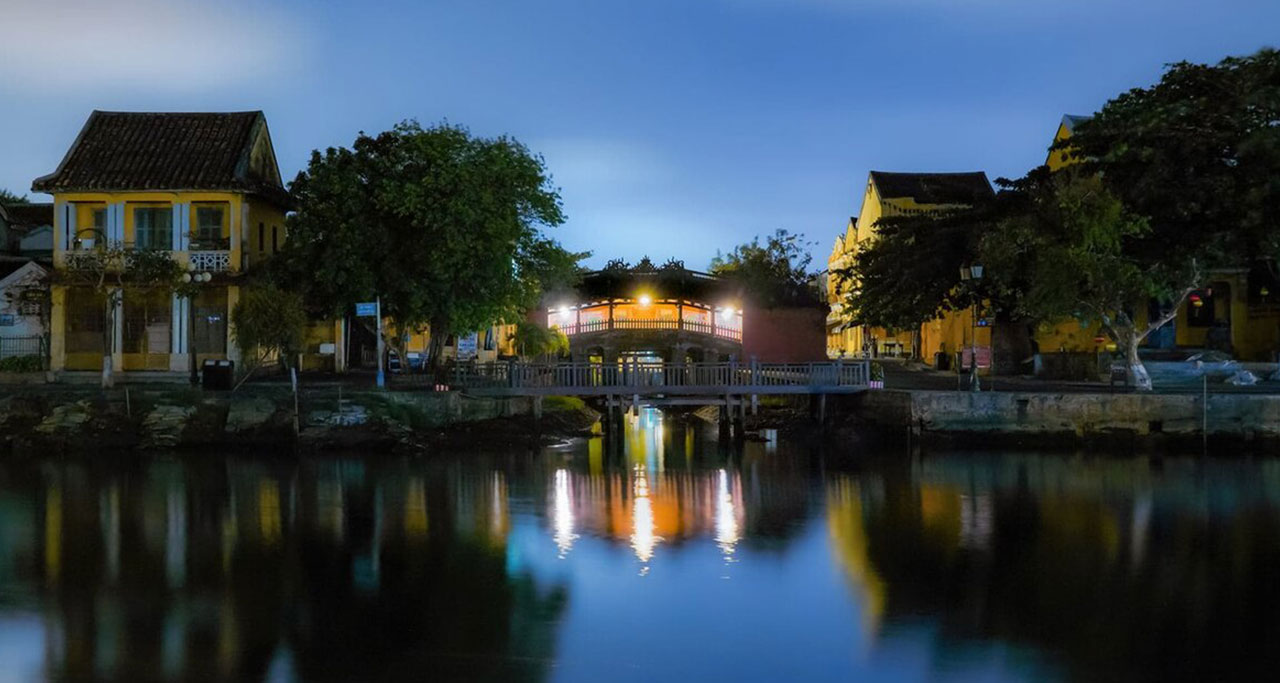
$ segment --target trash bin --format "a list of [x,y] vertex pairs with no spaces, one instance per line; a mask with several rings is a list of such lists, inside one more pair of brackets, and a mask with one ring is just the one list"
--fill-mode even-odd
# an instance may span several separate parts
[[202,388],[208,390],[229,390],[233,389],[234,369],[234,362],[227,360],[205,360],[202,364]]
[[950,355],[946,352],[940,351],[935,353],[935,370],[944,371],[950,369]]

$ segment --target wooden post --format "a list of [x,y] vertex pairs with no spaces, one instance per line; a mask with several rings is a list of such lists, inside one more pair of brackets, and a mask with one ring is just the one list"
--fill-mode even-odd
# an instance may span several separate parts
[[722,441],[728,441],[730,434],[730,397],[726,395],[724,399],[725,402],[719,408],[719,416],[718,425],[719,439]]

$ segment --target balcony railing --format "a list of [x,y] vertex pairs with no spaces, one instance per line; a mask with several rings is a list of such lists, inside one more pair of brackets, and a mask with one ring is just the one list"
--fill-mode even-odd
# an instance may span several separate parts
[[231,256],[230,251],[198,251],[192,250],[188,255],[188,262],[191,269],[196,271],[223,272],[231,269]]
[[641,330],[686,331],[741,342],[742,334],[741,328],[720,326],[691,320],[657,319],[616,319],[611,321],[603,320],[562,325],[558,328],[568,336],[605,332],[615,330]]

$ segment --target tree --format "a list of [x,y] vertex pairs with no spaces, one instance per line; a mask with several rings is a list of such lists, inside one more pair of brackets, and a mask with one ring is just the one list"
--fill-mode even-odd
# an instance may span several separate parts
[[[1069,316],[1097,323],[1126,354],[1129,379],[1140,390],[1151,390],[1151,381],[1137,353],[1146,336],[1168,322],[1191,293],[1204,285],[1213,270],[1246,266],[1254,259],[1280,256],[1280,125],[1280,53],[1266,49],[1248,58],[1229,58],[1215,65],[1172,64],[1157,85],[1132,90],[1108,102],[1095,117],[1078,125],[1071,139],[1059,145],[1082,162],[1051,177],[1044,168],[1006,186],[1022,201],[1023,213],[1012,213],[984,243],[984,255],[995,269],[1023,268],[1027,285],[1020,293],[1022,309],[1036,317]],[[1141,326],[1136,315],[1154,299],[1164,312]]]
[[524,358],[542,357],[567,353],[569,349],[569,342],[567,336],[560,330],[547,327],[525,320],[519,322],[511,336],[519,355]]
[[30,203],[26,195],[19,195],[0,187],[0,205],[24,205]]
[[249,360],[249,364],[240,382],[244,382],[253,372],[271,358],[276,356],[285,366],[302,349],[307,320],[302,297],[299,293],[278,289],[273,283],[245,288],[230,315],[235,331],[235,342],[243,358]]
[[[443,123],[427,129],[410,120],[375,136],[359,134],[352,147],[313,152],[308,168],[297,176],[290,188],[300,207],[290,223],[289,239],[273,267],[278,282],[301,289],[312,309],[330,315],[344,315],[356,302],[381,297],[384,314],[396,322],[396,329],[430,328],[429,366],[439,375],[443,344],[448,335],[483,328],[495,322],[521,319],[549,285],[575,277],[582,254],[568,253],[540,230],[563,223],[560,196],[552,185],[543,160],[511,137],[478,138],[464,128]],[[399,349],[400,338],[387,337],[388,344]]]
[[57,273],[60,283],[75,287],[87,287],[102,297],[104,306],[103,351],[101,386],[106,389],[113,385],[113,355],[115,348],[116,313],[123,303],[126,290],[145,297],[148,292],[159,291],[172,292],[180,281],[183,270],[168,251],[148,249],[140,250],[126,249],[123,244],[99,241],[96,248],[84,251],[68,252],[65,258],[65,268]]
[[797,305],[821,305],[822,297],[815,283],[815,274],[809,271],[811,256],[803,236],[779,229],[762,243],[758,235],[752,241],[736,246],[729,254],[717,253],[709,267],[711,273],[738,283],[745,296],[755,304],[767,308]]
[[840,282],[847,282],[843,304],[848,322],[894,330],[912,330],[913,356],[920,353],[920,325],[940,317],[945,311],[970,306],[972,290],[962,288],[959,278],[960,267],[974,262],[976,226],[981,224],[985,208],[950,211],[937,216],[923,215],[889,217],[876,221],[876,235],[860,244],[849,266],[829,274]]
[[1151,299],[1182,302],[1202,275],[1171,270],[1158,263],[1144,263],[1134,251],[1152,232],[1146,219],[1127,210],[1121,201],[1105,188],[1100,177],[1078,169],[1067,169],[1052,175],[1043,167],[1017,182],[1004,181],[1010,201],[1018,202],[1022,210],[1008,214],[982,242],[982,255],[992,272],[1019,273],[1021,285],[1010,295],[1024,315],[1041,320],[1075,319],[1085,323],[1098,322],[1106,334],[1125,352],[1132,382],[1139,390],[1151,390],[1150,379],[1137,353],[1141,341],[1176,315],[1176,303],[1166,314],[1140,325],[1136,312],[1145,309]]

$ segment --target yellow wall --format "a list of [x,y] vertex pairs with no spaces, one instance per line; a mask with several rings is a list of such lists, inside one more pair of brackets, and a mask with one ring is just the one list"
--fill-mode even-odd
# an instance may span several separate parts
[[[252,244],[242,244],[242,237],[256,238],[256,234],[246,235],[243,226],[246,216],[265,222],[269,250],[270,226],[277,225],[283,242],[284,210],[257,198],[234,192],[140,192],[88,192],[60,193],[55,196],[56,208],[69,201],[76,206],[76,233],[79,237],[100,240],[106,237],[87,229],[94,227],[93,213],[95,209],[106,209],[115,204],[124,204],[122,219],[123,241],[127,244],[137,243],[133,208],[141,207],[168,207],[177,212],[185,204],[188,232],[193,240],[198,236],[197,208],[216,204],[224,210],[222,236],[229,240],[229,272],[240,271],[244,262],[241,255],[252,252]],[[66,348],[66,289],[54,287],[51,317],[50,363],[53,370],[92,369],[100,366],[100,359],[89,359],[82,353],[68,359]],[[114,366],[120,370],[147,367],[170,369],[185,365],[185,354],[170,354],[168,349],[148,356],[170,355],[170,363],[161,363],[159,358],[144,363],[122,358],[118,348]],[[64,267],[67,248],[61,210],[55,208],[54,247],[54,270]],[[238,360],[230,314],[239,298],[239,286],[227,286],[227,333],[227,358]],[[176,249],[172,254],[178,263],[185,266],[190,252]]]
[[[838,282],[833,273],[849,264],[861,244],[875,236],[877,220],[887,217],[923,214],[961,208],[953,204],[921,204],[910,198],[882,198],[874,182],[869,176],[858,217],[847,226],[845,234],[837,239],[828,262],[828,298],[833,310],[828,319],[828,329],[834,329],[844,321],[845,313],[840,305],[852,282]],[[897,345],[904,355],[912,352],[911,331],[896,331],[892,334],[883,329],[864,330],[858,326],[828,334],[828,356],[860,356],[873,337],[877,354],[885,354],[887,344]],[[936,352],[945,348],[949,354],[970,343],[970,315],[968,311],[946,313],[938,320],[928,323],[921,328],[922,353],[926,361],[931,362]],[[989,345],[989,328],[978,328],[978,345]]]
[[[1072,164],[1077,163],[1077,160],[1070,159],[1068,150],[1053,150],[1048,153],[1046,164],[1050,170],[1055,172]],[[1060,123],[1053,140],[1053,145],[1071,137],[1071,132],[1065,123]]]

